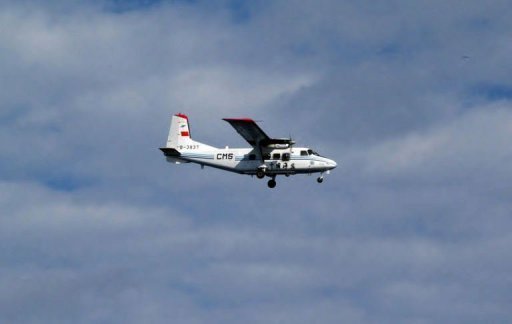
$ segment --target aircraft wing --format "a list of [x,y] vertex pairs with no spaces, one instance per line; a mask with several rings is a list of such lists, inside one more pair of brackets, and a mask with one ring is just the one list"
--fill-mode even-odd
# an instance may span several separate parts
[[256,146],[261,145],[262,142],[270,139],[268,135],[258,126],[254,120],[247,118],[224,118],[223,120],[227,121],[251,146]]
[[268,146],[272,144],[294,144],[290,139],[275,139],[271,138],[257,125],[255,121],[249,118],[224,118],[223,120],[227,121],[251,146],[256,147],[264,147]]

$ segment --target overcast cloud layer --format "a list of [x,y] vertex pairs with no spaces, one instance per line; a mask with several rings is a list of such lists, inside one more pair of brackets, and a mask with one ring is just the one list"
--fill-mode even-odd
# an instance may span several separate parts
[[[512,244],[512,10],[512,1],[323,1],[0,1],[0,323],[512,323],[512,260],[509,255]],[[289,136],[338,161],[338,166],[321,186],[309,176],[278,178],[278,187],[269,191],[264,181],[191,165],[169,165],[157,149],[165,143],[171,114],[187,113],[193,138],[217,146],[242,146],[246,144],[222,117],[253,117],[272,136]]]

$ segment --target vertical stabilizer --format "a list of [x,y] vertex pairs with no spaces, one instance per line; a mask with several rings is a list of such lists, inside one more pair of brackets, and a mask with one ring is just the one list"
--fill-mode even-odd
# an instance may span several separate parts
[[177,114],[172,116],[171,121],[170,129],[167,141],[166,147],[178,149],[182,146],[187,145],[191,145],[193,142],[190,135],[190,130],[187,116],[183,114]]
[[171,148],[175,149],[179,151],[196,150],[200,150],[215,149],[214,147],[192,140],[190,130],[189,121],[187,116],[183,114],[179,113],[172,116],[171,121],[170,129],[166,145],[166,148]]

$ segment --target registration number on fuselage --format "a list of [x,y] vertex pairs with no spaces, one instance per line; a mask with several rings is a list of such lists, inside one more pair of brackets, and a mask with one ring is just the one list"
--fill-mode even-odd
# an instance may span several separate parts
[[179,145],[178,148],[180,150],[194,150],[199,148],[199,145]]

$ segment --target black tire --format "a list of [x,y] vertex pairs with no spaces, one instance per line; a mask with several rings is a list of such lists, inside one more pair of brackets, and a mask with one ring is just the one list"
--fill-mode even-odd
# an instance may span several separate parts
[[323,181],[323,179],[324,178],[321,177],[317,178],[317,182],[320,183],[324,182]]
[[268,187],[270,188],[274,188],[276,185],[276,181],[272,179],[268,181]]
[[257,178],[260,179],[264,178],[265,176],[265,172],[262,170],[257,170],[256,173]]

